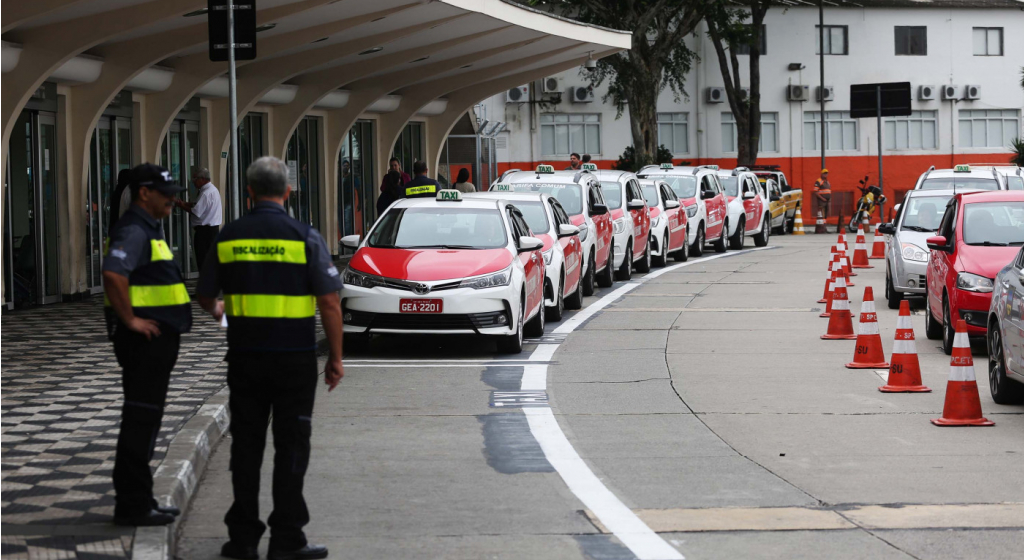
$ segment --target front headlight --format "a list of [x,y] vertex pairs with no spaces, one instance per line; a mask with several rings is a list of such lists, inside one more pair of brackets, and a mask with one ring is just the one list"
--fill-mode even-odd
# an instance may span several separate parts
[[553,254],[553,249],[551,249],[547,251],[542,253],[544,259],[545,265],[550,265],[552,260]]
[[579,227],[579,238],[581,242],[586,241],[589,230],[589,227],[585,224],[581,224]]
[[956,288],[973,292],[988,293],[992,292],[994,287],[994,283],[992,279],[970,273],[963,272],[958,274],[956,284]]
[[902,256],[905,260],[921,262],[927,262],[929,259],[929,253],[915,244],[905,243],[901,243],[901,252]]
[[653,227],[659,227],[662,220],[662,216],[660,215],[658,216],[652,220],[651,225]]
[[620,218],[613,221],[613,230],[614,234],[620,234],[626,231],[626,222],[625,218]]
[[495,287],[506,286],[511,282],[512,268],[512,264],[502,271],[465,279],[460,282],[459,287],[464,288],[483,289]]
[[694,205],[686,206],[686,213],[688,218],[692,218],[696,216],[698,209],[697,205],[695,203]]
[[346,268],[343,277],[343,283],[354,287],[371,288],[386,285],[383,278],[375,275],[368,274],[354,270],[350,268]]

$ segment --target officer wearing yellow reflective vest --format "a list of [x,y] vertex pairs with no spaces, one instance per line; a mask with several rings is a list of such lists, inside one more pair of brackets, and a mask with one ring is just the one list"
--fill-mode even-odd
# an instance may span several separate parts
[[160,427],[171,372],[176,362],[181,334],[190,331],[192,321],[190,301],[180,270],[165,240],[159,220],[170,214],[176,194],[184,189],[174,183],[168,171],[160,166],[144,164],[132,169],[131,189],[132,205],[118,221],[112,232],[103,265],[107,326],[117,359],[123,370],[124,400],[113,475],[115,498],[114,522],[121,525],[150,526],[172,523],[178,508],[158,506],[153,497],[153,481],[149,464],[152,458]]
[[[315,314],[317,306],[330,348],[324,381],[332,390],[342,378],[342,320],[338,293],[343,284],[318,231],[289,217],[284,207],[291,190],[286,163],[270,156],[257,159],[247,170],[248,191],[255,204],[250,214],[227,225],[217,237],[213,253],[204,264],[197,291],[200,305],[218,319],[227,316],[229,403],[232,421],[231,466],[234,502],[225,517],[230,540],[222,546],[221,556],[242,559],[258,559],[257,547],[266,527],[259,517],[260,475],[268,423],[272,418],[275,452],[273,480],[273,511],[268,520],[271,531],[268,560],[326,558],[327,548],[307,543],[303,530],[310,518],[302,493],[304,475],[309,461],[311,426],[318,370],[316,353]],[[223,302],[215,299],[222,292]]]
[[403,198],[436,198],[438,190],[441,190],[441,186],[436,180],[430,179],[427,175],[427,166],[425,161],[416,161],[413,166],[414,178],[410,181],[402,185],[403,194]]

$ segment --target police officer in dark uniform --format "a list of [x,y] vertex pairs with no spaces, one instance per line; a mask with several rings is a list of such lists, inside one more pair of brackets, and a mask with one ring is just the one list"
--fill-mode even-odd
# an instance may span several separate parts
[[118,362],[123,369],[124,400],[113,475],[113,482],[116,494],[114,520],[118,525],[149,526],[170,524],[179,512],[177,508],[158,506],[153,497],[153,482],[150,465],[159,431],[171,372],[176,362],[181,334],[189,331],[192,323],[190,300],[179,268],[164,238],[160,220],[171,213],[175,195],[185,189],[175,184],[166,168],[144,163],[132,170],[131,187],[132,205],[117,222],[113,230],[103,267],[107,326]]
[[[221,549],[222,556],[239,559],[258,559],[257,546],[266,528],[259,515],[260,474],[268,424],[271,417],[275,451],[273,481],[274,509],[268,519],[271,532],[268,560],[327,558],[327,548],[309,544],[302,529],[310,519],[302,491],[310,453],[311,422],[318,374],[315,312],[318,307],[330,347],[324,382],[333,390],[342,377],[342,320],[339,297],[342,282],[320,234],[311,227],[289,217],[284,206],[291,190],[286,163],[270,156],[257,159],[247,170],[248,192],[255,205],[248,215],[227,225],[217,237],[214,250],[204,265],[197,290],[200,305],[218,319],[227,315],[229,405],[232,419],[231,465],[234,502],[225,517],[230,539]],[[223,291],[223,302],[215,299]]]
[[438,190],[441,190],[441,186],[436,180],[430,179],[427,175],[427,166],[425,161],[416,161],[413,166],[414,178],[402,186],[403,194],[402,198],[435,198]]

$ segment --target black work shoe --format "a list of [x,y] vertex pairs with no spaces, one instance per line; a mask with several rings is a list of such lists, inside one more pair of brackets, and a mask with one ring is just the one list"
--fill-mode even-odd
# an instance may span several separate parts
[[181,512],[179,508],[175,506],[161,506],[160,505],[153,507],[156,511],[174,516],[179,516]]
[[223,544],[220,555],[224,557],[240,560],[259,560],[259,555],[256,546],[239,545],[233,541],[229,541]]
[[175,518],[173,515],[155,510],[150,510],[147,512],[132,516],[114,516],[114,524],[122,526],[134,526],[138,527],[167,525],[174,522]]
[[267,560],[306,560],[323,559],[328,557],[328,550],[326,546],[309,544],[299,549],[289,551],[277,550],[272,550],[268,551]]

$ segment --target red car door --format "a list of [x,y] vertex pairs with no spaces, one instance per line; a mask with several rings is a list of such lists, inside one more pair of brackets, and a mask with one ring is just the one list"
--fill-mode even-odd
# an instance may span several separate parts
[[[557,241],[561,247],[564,255],[565,277],[563,288],[563,295],[571,293],[576,289],[582,269],[582,245],[577,234],[569,237],[559,237]],[[553,199],[548,199],[554,220],[556,237],[558,233],[557,229],[562,225],[572,225],[570,219],[557,201]]]
[[[525,313],[527,319],[533,316],[533,311],[543,304],[543,280],[544,272],[542,256],[539,251],[521,252],[518,256],[524,268],[525,278],[524,286],[526,294]],[[518,238],[524,236],[533,236],[519,210],[509,205],[508,210],[509,219],[516,239],[515,245],[519,247]]]
[[609,254],[611,247],[611,240],[613,232],[612,220],[609,212],[602,215],[593,215],[592,210],[594,204],[600,204],[604,205],[605,201],[599,185],[595,182],[590,184],[586,187],[588,191],[588,199],[590,206],[587,213],[590,213],[595,226],[597,238],[595,238],[597,267],[601,267],[602,263],[609,262]]
[[[649,210],[645,203],[644,208],[629,210],[634,226],[634,260],[645,253],[647,246],[650,228],[650,215]],[[644,199],[638,183],[631,178],[626,185],[626,190],[627,204],[635,200],[643,201]]]
[[[686,215],[684,207],[680,204],[678,208],[673,210],[665,208],[668,221],[669,237],[669,253],[681,247],[686,241]],[[678,200],[673,191],[666,184],[660,185],[661,199],[663,205],[667,205],[668,202]]]
[[746,219],[745,224],[745,228],[748,232],[756,230],[760,224],[760,218],[764,212],[763,207],[763,199],[759,194],[759,190],[754,181],[748,176],[744,178],[744,184],[743,192],[749,192],[754,193],[755,198],[743,201],[744,211]]
[[[955,272],[954,268],[956,245],[955,234],[959,202],[959,198],[954,198],[954,203],[948,206],[936,234],[945,237],[947,250],[932,250],[930,253],[927,272],[927,299],[933,313],[933,319],[942,322],[942,297],[945,289],[951,289],[955,280]],[[954,278],[949,278],[950,273],[954,274]]]
[[713,178],[712,174],[707,174],[702,179],[702,189],[706,189],[714,193],[713,197],[705,200],[705,204],[708,218],[708,223],[706,237],[708,240],[717,239],[722,233],[727,211],[727,199],[717,180]]

